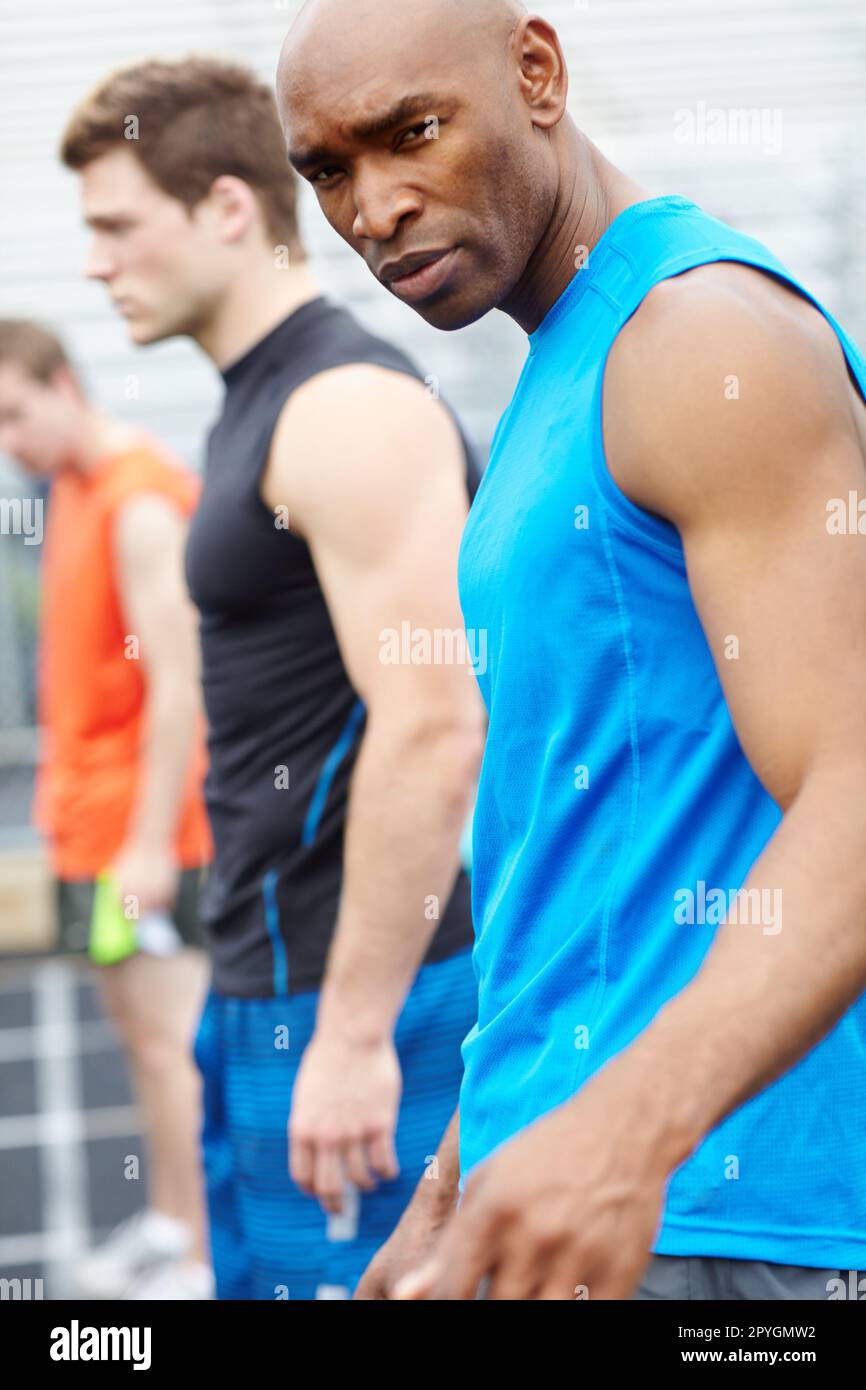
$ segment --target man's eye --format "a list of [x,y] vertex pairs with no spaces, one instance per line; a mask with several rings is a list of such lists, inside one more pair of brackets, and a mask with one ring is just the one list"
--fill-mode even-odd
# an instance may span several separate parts
[[323,185],[335,177],[341,172],[337,169],[332,167],[328,167],[317,172],[313,177],[312,181],[314,185]]
[[397,149],[410,140],[424,136],[427,128],[426,124],[422,123],[404,131],[398,139],[397,144]]

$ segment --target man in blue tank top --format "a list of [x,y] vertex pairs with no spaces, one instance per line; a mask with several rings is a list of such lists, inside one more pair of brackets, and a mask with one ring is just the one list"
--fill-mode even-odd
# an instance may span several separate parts
[[[384,285],[438,328],[456,330],[499,307],[528,333],[529,354],[467,526],[459,566],[466,629],[486,633],[489,662],[479,681],[491,720],[475,823],[473,901],[480,1018],[466,1040],[460,1107],[439,1156],[438,1193],[423,1190],[360,1286],[363,1293],[398,1297],[473,1298],[485,1280],[491,1298],[827,1298],[866,1264],[866,830],[862,807],[866,768],[866,363],[852,340],[764,248],[678,197],[654,198],[611,165],[566,115],[567,71],[555,29],[510,0],[432,1],[397,23],[398,5],[313,0],[287,37],[277,77],[290,161],[313,185],[327,218]],[[444,1188],[456,1192],[458,1123],[462,1201],[452,1217]]]

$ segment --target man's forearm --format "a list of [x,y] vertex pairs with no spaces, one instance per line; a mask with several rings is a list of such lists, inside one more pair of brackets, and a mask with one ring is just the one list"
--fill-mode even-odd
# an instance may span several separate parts
[[196,696],[190,685],[175,679],[150,683],[144,714],[139,779],[136,800],[127,831],[126,842],[158,851],[170,849],[173,844],[195,737],[199,711]]
[[[866,988],[866,839],[862,809],[862,778],[854,767],[815,774],[807,781],[750,875],[745,888],[765,891],[764,903],[781,907],[781,930],[766,914],[762,923],[728,921],[720,930],[703,967],[692,983],[664,1008],[650,1027],[611,1064],[672,1171],[729,1113],[783,1074],[815,1046]],[[706,930],[700,926],[683,926],[686,931]]]
[[458,872],[460,839],[471,802],[480,749],[480,736],[459,726],[434,732],[395,730],[370,719],[353,778],[346,835],[344,881],[337,926],[328,962],[318,1016],[318,1028],[369,1041],[387,1036],[392,1030],[412,982],[444,912]]

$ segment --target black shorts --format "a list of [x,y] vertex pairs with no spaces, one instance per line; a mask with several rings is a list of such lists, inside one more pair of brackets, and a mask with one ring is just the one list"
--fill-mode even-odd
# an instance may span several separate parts
[[[55,879],[58,933],[58,949],[63,953],[87,952],[96,881],[91,879],[74,880]],[[182,871],[179,879],[177,896],[172,915],[175,925],[185,945],[195,947],[205,948],[208,942],[199,921],[198,900],[206,869],[189,869]]]

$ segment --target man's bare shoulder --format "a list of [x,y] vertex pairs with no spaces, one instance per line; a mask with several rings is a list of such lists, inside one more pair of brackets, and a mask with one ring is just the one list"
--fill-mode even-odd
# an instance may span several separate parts
[[287,505],[294,529],[304,534],[326,513],[331,516],[336,504],[361,516],[375,513],[377,507],[408,506],[422,484],[425,495],[437,478],[448,492],[462,485],[463,451],[458,428],[450,413],[421,380],[407,374],[371,364],[357,362],[319,373],[295,392],[282,411],[272,442],[269,461],[262,483],[262,494],[268,508]]
[[720,480],[746,485],[755,461],[780,483],[794,456],[821,448],[833,431],[849,428],[856,437],[851,392],[842,348],[832,327],[817,308],[779,280],[750,266],[714,262],[655,285],[620,333],[611,352],[605,381],[604,424],[608,464],[618,484],[633,500],[674,520],[708,487],[711,491]]
[[421,431],[428,427],[441,428],[443,419],[448,422],[448,414],[422,381],[406,373],[369,363],[350,363],[318,373],[293,392],[280,415],[275,441],[289,444],[305,442],[311,434],[338,441],[372,432],[386,440],[391,430],[402,430],[407,422]]

